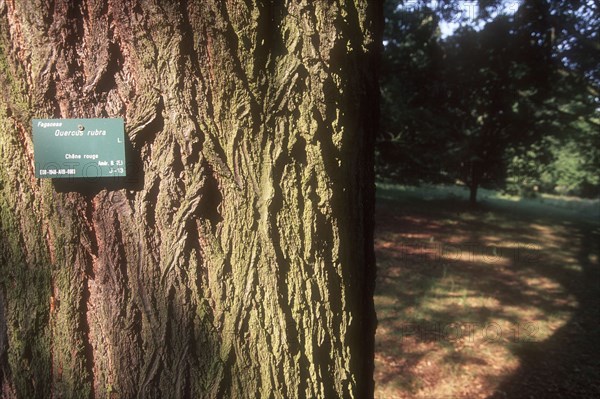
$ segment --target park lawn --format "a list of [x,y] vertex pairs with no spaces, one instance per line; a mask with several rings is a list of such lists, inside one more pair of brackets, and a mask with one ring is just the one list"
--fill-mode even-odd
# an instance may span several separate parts
[[596,204],[592,202],[564,206],[501,197],[485,192],[481,205],[474,209],[467,204],[459,188],[429,188],[425,190],[379,184],[376,217],[375,247],[378,269],[375,303],[378,316],[375,362],[376,399],[437,398],[600,397],[600,362],[595,354],[600,353],[600,285],[598,245],[600,238]]

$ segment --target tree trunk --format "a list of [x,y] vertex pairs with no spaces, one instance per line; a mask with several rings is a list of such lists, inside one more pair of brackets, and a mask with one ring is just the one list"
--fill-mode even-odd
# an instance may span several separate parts
[[[373,395],[374,259],[372,244],[374,190],[372,157],[378,93],[375,71],[380,40],[380,5],[366,0],[351,2],[313,1],[265,2],[206,0],[199,2],[146,0],[37,2],[0,0],[0,230],[0,381],[3,397],[128,398],[135,397],[268,398],[365,398]],[[128,142],[126,179],[35,179],[31,118],[124,117]]]
[[469,189],[470,193],[469,198],[469,202],[471,206],[476,206],[477,202],[477,191],[479,186],[481,173],[480,168],[480,160],[471,160],[470,165],[470,172]]
[[473,182],[472,182],[469,187],[470,192],[469,201],[471,205],[476,205],[477,201],[477,193],[478,187],[477,183]]

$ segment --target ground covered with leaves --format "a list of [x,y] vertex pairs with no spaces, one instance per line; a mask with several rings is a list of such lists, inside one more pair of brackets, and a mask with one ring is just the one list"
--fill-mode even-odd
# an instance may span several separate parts
[[469,207],[459,191],[436,188],[426,190],[380,185],[378,191],[376,242],[378,273],[375,301],[379,321],[376,339],[376,398],[591,398],[600,397],[600,287],[599,258],[600,228],[597,202],[553,199],[531,201],[500,197],[484,192],[478,208]]

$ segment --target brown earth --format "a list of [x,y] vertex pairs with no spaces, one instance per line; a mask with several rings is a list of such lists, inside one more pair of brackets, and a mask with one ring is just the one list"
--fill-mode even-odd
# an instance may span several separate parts
[[377,223],[375,244],[378,266],[377,288],[375,299],[379,322],[376,340],[376,398],[585,398],[600,397],[600,321],[599,227],[595,220],[557,216],[544,210],[536,212],[516,204],[487,203],[474,210],[460,200],[423,200],[399,197],[395,199],[379,199],[376,214]]

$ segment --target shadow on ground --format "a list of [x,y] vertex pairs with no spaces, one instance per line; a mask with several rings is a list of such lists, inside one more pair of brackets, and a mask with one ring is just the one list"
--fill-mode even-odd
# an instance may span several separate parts
[[414,197],[384,198],[380,196],[377,213],[376,246],[379,270],[375,297],[379,320],[376,355],[376,398],[458,398],[600,397],[600,362],[597,356],[600,344],[599,314],[600,296],[599,254],[600,230],[596,221],[535,208],[519,206],[518,202],[488,201],[477,209],[471,209],[463,200],[434,198],[427,201]]

